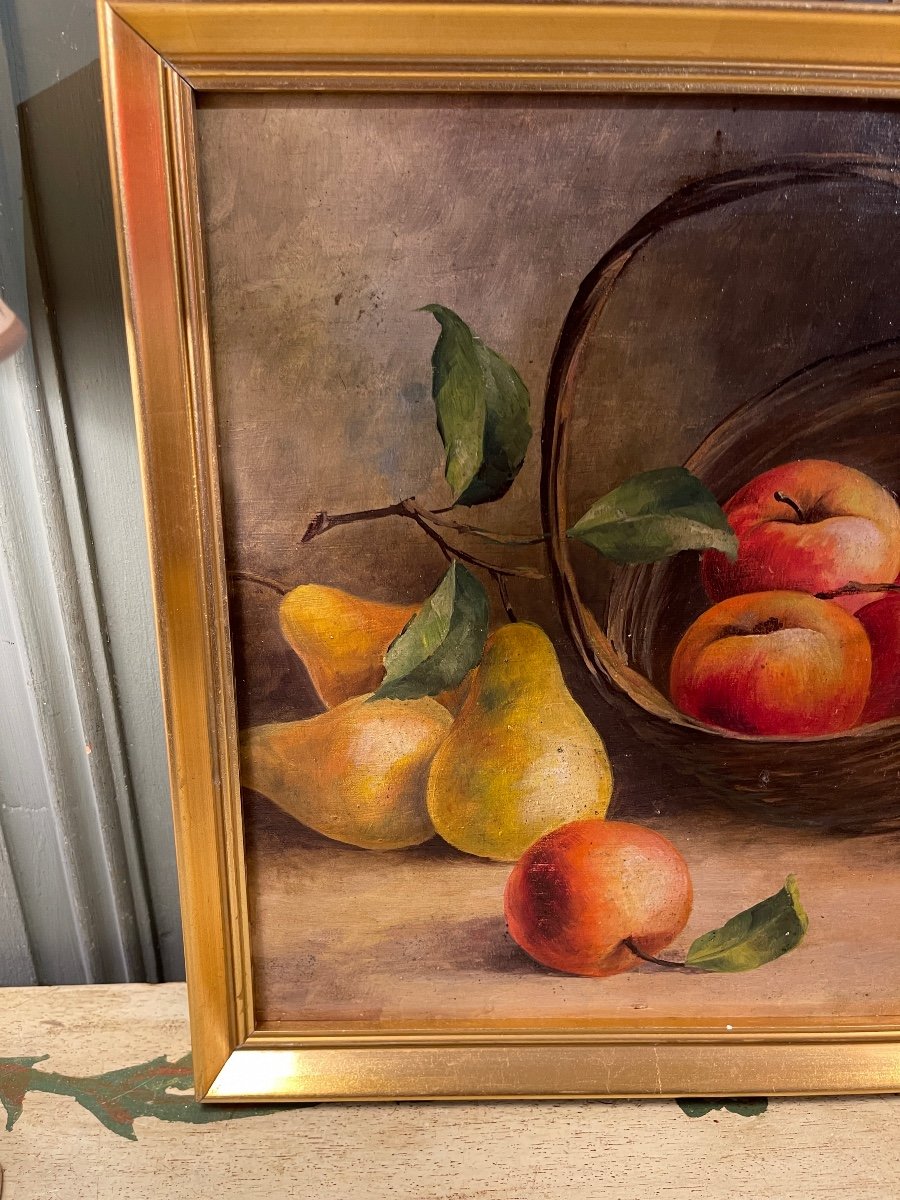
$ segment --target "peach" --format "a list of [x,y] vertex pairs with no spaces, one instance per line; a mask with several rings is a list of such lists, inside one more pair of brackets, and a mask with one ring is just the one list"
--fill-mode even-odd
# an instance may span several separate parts
[[670,693],[674,704],[683,712],[707,724],[746,734],[803,737],[839,732],[856,724],[866,703],[871,675],[871,653],[868,636],[858,620],[835,604],[800,592],[772,591],[733,597],[707,610],[688,629],[676,649],[670,669]]
[[900,715],[900,592],[891,592],[869,603],[859,610],[856,616],[868,634],[871,645],[872,661],[872,675],[869,696],[862,715],[862,723],[872,723]]
[[645,954],[654,954],[666,947],[683,929],[690,915],[693,893],[687,864],[674,846],[660,834],[632,823],[591,820],[571,822],[543,836],[524,852],[509,877],[503,903],[510,935],[524,951],[542,965],[571,974],[598,977],[613,975],[636,966],[640,960],[625,944],[630,938]]
[[[809,459],[778,466],[754,478],[723,506],[738,540],[738,556],[734,563],[719,551],[706,551],[702,563],[703,582],[710,599],[716,602],[734,595],[770,590],[795,590],[815,594],[835,591],[849,582],[874,583],[894,580],[900,572],[900,508],[891,493],[859,470],[831,461]],[[851,613],[867,603],[867,596],[850,595],[835,601]]]

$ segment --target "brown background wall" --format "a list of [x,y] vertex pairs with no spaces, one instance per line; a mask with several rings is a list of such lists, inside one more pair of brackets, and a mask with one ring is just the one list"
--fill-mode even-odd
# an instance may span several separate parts
[[[504,501],[477,510],[479,522],[507,529],[536,529],[542,395],[554,341],[579,282],[605,250],[654,204],[688,179],[812,151],[897,154],[900,124],[884,110],[757,102],[717,104],[682,99],[420,97],[219,98],[200,109],[202,188],[208,223],[215,367],[230,564],[293,582],[318,581],[384,600],[427,596],[444,568],[438,549],[402,520],[343,527],[302,548],[299,539],[314,511],[368,508],[413,494],[445,502],[428,362],[438,327],[416,308],[434,300],[453,307],[494,347],[517,366],[531,390],[535,433],[526,467]],[[777,193],[699,217],[663,235],[630,267],[586,349],[576,411],[570,495],[573,515],[633,471],[683,461],[721,416],[810,361],[897,333],[896,265],[900,241],[895,200],[854,185],[824,185]],[[240,699],[245,722],[313,712],[302,670],[280,641],[273,595],[239,584],[234,597]],[[518,609],[554,627],[547,588],[514,580],[511,589]],[[586,550],[581,560],[587,590],[604,575],[599,560]]]

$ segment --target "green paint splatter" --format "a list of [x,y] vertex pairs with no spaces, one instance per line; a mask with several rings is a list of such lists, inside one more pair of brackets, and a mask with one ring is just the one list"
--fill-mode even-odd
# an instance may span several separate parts
[[705,1116],[712,1111],[726,1110],[741,1116],[748,1117],[759,1116],[767,1110],[768,1104],[767,1098],[761,1097],[739,1099],[692,1099],[682,1098],[675,1101],[686,1115],[693,1118]]
[[267,1114],[287,1106],[209,1106],[198,1103],[189,1093],[193,1088],[191,1058],[189,1054],[173,1062],[162,1056],[147,1062],[93,1076],[80,1077],[36,1069],[36,1064],[45,1060],[48,1056],[0,1059],[0,1100],[7,1114],[6,1130],[11,1131],[22,1112],[27,1092],[41,1092],[71,1097],[114,1133],[130,1140],[137,1140],[133,1122],[139,1117],[153,1117],[165,1121],[199,1124]]

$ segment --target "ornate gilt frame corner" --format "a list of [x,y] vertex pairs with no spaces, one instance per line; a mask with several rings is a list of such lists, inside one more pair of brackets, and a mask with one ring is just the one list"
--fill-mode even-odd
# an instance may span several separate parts
[[212,1101],[813,1094],[900,1090],[900,1028],[833,1024],[778,1028],[748,1021],[718,1029],[684,1023],[651,1030],[471,1030],[437,1022],[432,1029],[350,1033],[341,1029],[257,1028],[254,1023],[225,577],[219,502],[194,125],[196,92],[289,89],[718,92],[900,99],[900,12],[884,4],[707,3],[459,3],[454,0],[98,0],[106,108],[128,339],[139,434],[173,794],[197,1096]]

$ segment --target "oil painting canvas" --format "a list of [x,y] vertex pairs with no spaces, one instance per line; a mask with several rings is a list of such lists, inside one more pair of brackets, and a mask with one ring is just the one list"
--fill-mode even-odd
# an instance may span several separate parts
[[240,753],[254,1007],[260,1028],[312,1024],[325,1029],[749,1028],[780,1022],[896,1026],[898,1016],[900,609],[900,334],[896,266],[900,252],[900,122],[886,104],[682,97],[305,95],[200,96],[197,114],[199,181],[208,274],[213,380]]

